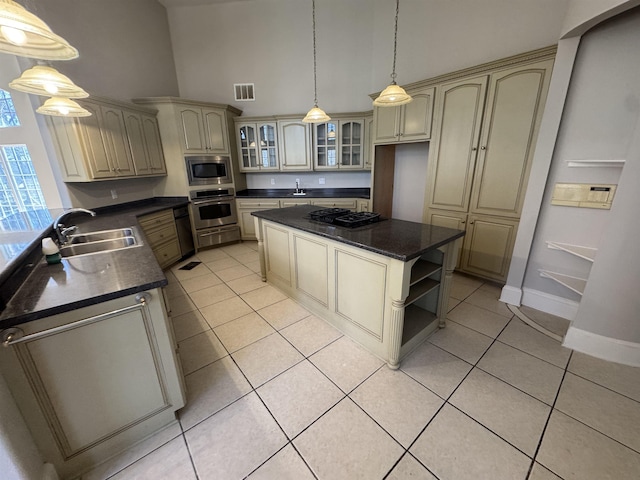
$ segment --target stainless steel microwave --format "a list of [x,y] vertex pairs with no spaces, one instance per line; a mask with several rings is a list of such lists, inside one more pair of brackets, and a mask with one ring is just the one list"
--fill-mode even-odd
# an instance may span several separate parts
[[231,168],[231,161],[230,157],[224,156],[219,156],[204,155],[200,156],[186,156],[185,159],[189,186],[230,184],[233,183]]

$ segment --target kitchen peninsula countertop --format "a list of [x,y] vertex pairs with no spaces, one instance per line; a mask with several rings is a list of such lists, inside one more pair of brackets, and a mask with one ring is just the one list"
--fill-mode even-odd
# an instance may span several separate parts
[[288,198],[290,197],[303,199],[306,198],[357,198],[370,199],[370,188],[326,188],[324,189],[303,189],[306,195],[297,196],[293,196],[295,189],[247,189],[236,192],[236,197],[240,199],[245,198]]
[[274,209],[251,212],[253,216],[294,228],[389,257],[406,262],[421,255],[426,252],[437,248],[463,236],[466,231],[395,219],[385,219],[379,222],[355,228],[346,228],[309,219],[308,213],[318,210],[317,206],[302,205],[283,209]]
[[[34,228],[21,234],[21,243],[16,245],[14,232],[0,233],[0,245],[9,246],[5,251],[13,251],[14,255],[0,263],[0,284],[4,290],[13,287],[15,291],[0,314],[0,329],[150,289],[166,285],[167,281],[137,221],[138,216],[188,204],[187,197],[162,197],[119,205],[93,209],[98,214],[94,217],[80,213],[72,216],[72,223],[78,226],[77,233],[135,226],[141,246],[97,254],[64,258],[60,264],[48,265],[40,251],[42,238],[52,235],[51,225],[45,229]],[[18,285],[10,285],[27,270],[29,270],[27,278]],[[55,219],[64,210],[51,210],[51,217]]]

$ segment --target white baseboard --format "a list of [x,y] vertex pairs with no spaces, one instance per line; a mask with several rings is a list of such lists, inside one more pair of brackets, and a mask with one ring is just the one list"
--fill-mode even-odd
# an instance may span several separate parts
[[563,346],[595,357],[614,362],[636,367],[640,367],[640,344],[632,342],[607,337],[573,327],[569,328],[564,340]]
[[573,321],[576,316],[579,304],[579,302],[524,287],[523,290],[521,304],[540,311]]
[[502,289],[501,294],[500,301],[511,305],[517,306],[521,306],[522,293],[522,289],[515,287],[510,286],[506,284]]

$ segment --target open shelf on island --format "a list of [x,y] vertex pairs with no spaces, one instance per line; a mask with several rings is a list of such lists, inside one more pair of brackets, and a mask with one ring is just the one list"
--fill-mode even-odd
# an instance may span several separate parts
[[405,345],[409,341],[434,322],[436,321],[436,315],[415,305],[411,305],[405,308],[405,313],[402,340],[402,345]]
[[423,259],[419,259],[413,266],[412,268],[410,280],[410,285],[414,285],[421,280],[434,274],[442,269],[442,265],[437,264]]
[[405,301],[405,305],[408,306],[415,302],[417,300],[440,286],[439,282],[430,278],[424,278],[415,284],[411,285],[409,293]]

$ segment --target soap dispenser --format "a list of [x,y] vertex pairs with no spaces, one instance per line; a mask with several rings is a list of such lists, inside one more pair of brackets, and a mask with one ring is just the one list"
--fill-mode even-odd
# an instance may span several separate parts
[[58,246],[51,238],[47,237],[42,240],[42,252],[45,256],[48,264],[55,264],[61,262],[61,255]]

